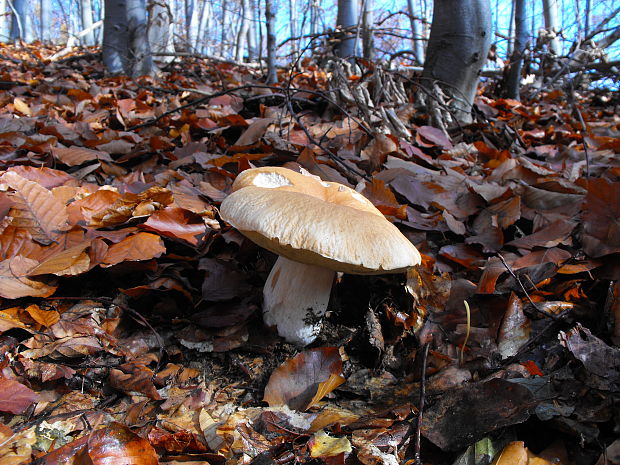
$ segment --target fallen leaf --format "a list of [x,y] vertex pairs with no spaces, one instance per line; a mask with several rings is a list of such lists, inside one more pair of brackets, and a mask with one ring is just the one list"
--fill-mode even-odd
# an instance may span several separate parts
[[328,457],[333,457],[345,453],[349,453],[353,450],[350,443],[346,437],[333,437],[328,435],[322,430],[315,433],[309,442],[311,457],[315,458]]
[[114,422],[105,428],[94,431],[90,436],[88,440],[88,455],[91,460],[93,465],[159,465],[158,457],[155,451],[148,441],[135,434],[127,426]]
[[10,171],[0,177],[0,182],[4,182],[15,191],[11,198],[14,203],[9,215],[13,217],[12,224],[28,230],[34,240],[44,245],[48,245],[57,240],[62,233],[68,229],[67,222],[68,218],[65,206],[58,201],[49,190],[34,182],[23,178],[14,172]]
[[[305,351],[290,359],[275,370],[271,375],[265,388],[264,399],[271,407],[285,405],[294,410],[304,411],[319,401],[316,395],[319,391],[324,395],[346,381],[342,375],[342,361],[338,349],[334,347],[325,347]],[[320,386],[326,382],[326,389]]]
[[117,243],[110,246],[101,265],[110,266],[126,261],[135,261],[148,260],[162,255],[166,250],[162,240],[159,236],[150,233],[141,232],[132,235]]
[[39,399],[39,395],[28,387],[16,381],[4,378],[3,376],[0,376],[0,411],[11,413],[15,415],[21,414],[31,405]]

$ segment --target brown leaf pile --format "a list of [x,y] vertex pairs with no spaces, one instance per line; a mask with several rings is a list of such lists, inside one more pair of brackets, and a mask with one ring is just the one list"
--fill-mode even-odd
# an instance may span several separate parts
[[[52,49],[3,47],[0,74],[4,91],[0,100],[0,463],[136,463],[291,463],[315,459],[330,463],[395,464],[411,458],[421,366],[420,343],[429,343],[427,403],[423,426],[428,463],[444,463],[487,443],[496,462],[545,463],[567,455],[595,461],[618,421],[620,316],[620,122],[613,110],[553,91],[528,104],[480,96],[478,121],[448,134],[429,126],[427,117],[408,103],[397,109],[407,134],[394,135],[385,121],[360,108],[325,109],[327,74],[310,65],[294,79],[295,91],[265,88],[249,70],[232,64],[188,62],[171,67],[158,81],[103,77],[102,65],[90,55],[71,55],[62,62],[49,61]],[[317,346],[296,355],[260,322],[261,287],[275,257],[248,242],[218,218],[217,209],[240,170],[263,165],[284,165],[358,188],[423,252],[423,264],[405,277],[339,277],[329,317]],[[555,433],[539,449],[553,446],[552,452],[538,456],[510,438],[524,433],[517,424],[531,422]],[[374,95],[379,83],[368,74],[349,81]],[[302,107],[295,119],[288,114],[287,97]]]

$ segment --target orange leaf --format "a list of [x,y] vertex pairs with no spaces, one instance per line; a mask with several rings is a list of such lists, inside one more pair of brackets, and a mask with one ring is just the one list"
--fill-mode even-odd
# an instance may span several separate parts
[[31,233],[33,239],[41,244],[46,245],[56,241],[61,234],[67,229],[67,222],[68,218],[65,206],[58,201],[49,190],[35,182],[27,180],[14,172],[10,171],[3,174],[0,181],[5,183],[15,191],[11,197],[15,204],[11,209],[10,214],[13,218],[12,222],[14,226],[26,229]]
[[38,305],[34,304],[27,307],[25,310],[36,322],[45,327],[49,327],[53,325],[58,322],[60,318],[60,314],[55,310],[47,311],[41,309]]
[[202,240],[206,231],[206,227],[200,216],[185,209],[168,207],[168,208],[154,212],[143,225],[144,229],[156,232],[167,237],[182,239],[196,247]]
[[159,256],[165,253],[166,249],[161,238],[154,234],[142,232],[128,237],[116,244],[111,245],[102,263],[109,266],[126,261],[133,261],[148,260]]
[[325,347],[304,351],[284,363],[273,372],[265,388],[264,399],[271,407],[285,405],[292,409],[305,410],[314,405],[323,397],[345,381],[342,375],[342,361],[338,349],[334,347]]
[[88,443],[88,453],[93,465],[159,465],[158,457],[155,451],[148,441],[133,433],[127,426],[115,422],[105,428],[94,431],[90,436]]
[[90,260],[88,255],[84,250],[90,245],[90,241],[86,241],[53,255],[41,263],[29,272],[29,276],[48,274],[53,274],[59,276],[74,276],[88,271],[90,267]]

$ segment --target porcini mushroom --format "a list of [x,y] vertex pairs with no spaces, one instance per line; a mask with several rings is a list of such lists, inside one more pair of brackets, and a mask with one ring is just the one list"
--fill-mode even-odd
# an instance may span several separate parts
[[322,318],[326,311],[336,271],[355,274],[378,274],[402,272],[421,262],[420,254],[410,241],[366,198],[351,188],[335,182],[326,182],[306,172],[300,173],[282,167],[263,167],[247,170],[239,174],[232,187],[233,192],[222,202],[220,212],[223,219],[257,244],[279,255],[264,287],[263,317],[266,324],[277,327],[278,334],[289,342],[302,346],[310,344],[318,335]]

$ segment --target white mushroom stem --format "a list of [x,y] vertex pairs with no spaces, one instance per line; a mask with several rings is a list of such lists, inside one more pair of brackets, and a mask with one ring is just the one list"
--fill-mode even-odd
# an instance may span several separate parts
[[291,343],[301,346],[307,345],[315,340],[320,330],[322,318],[326,311],[328,304],[335,271],[325,268],[296,262],[280,256],[271,271],[264,288],[263,316],[265,323],[269,326],[276,326],[279,335]]

